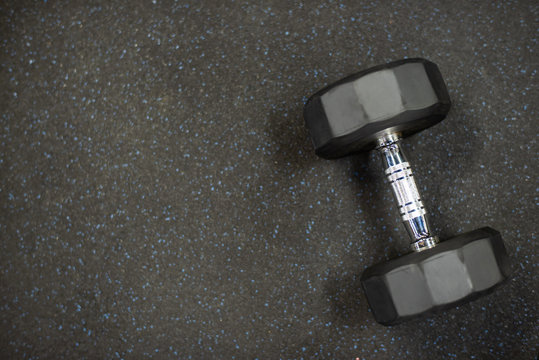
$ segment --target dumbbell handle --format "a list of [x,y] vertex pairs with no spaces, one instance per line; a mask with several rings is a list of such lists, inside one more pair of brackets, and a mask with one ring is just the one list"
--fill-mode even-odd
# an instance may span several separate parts
[[418,191],[411,167],[407,160],[400,143],[401,138],[399,134],[392,133],[381,137],[377,141],[377,149],[382,156],[386,176],[392,188],[395,197],[397,201],[401,218],[411,239],[411,248],[415,251],[421,251],[435,246],[439,241],[438,237],[433,235],[431,231],[424,206]]

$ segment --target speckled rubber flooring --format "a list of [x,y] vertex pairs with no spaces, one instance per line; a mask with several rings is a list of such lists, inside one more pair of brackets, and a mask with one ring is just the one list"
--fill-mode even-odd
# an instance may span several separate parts
[[[4,1],[0,6],[0,213],[1,357],[7,359],[179,358],[184,359],[535,359],[538,349],[538,276],[536,252],[538,161],[538,63],[539,7],[537,1],[303,1],[72,1]],[[332,161],[316,158],[302,120],[302,107],[309,94],[347,74],[396,59],[420,56],[439,64],[454,104],[447,120],[405,141],[435,231],[444,239],[488,224],[502,232],[516,269],[512,278],[493,294],[442,314],[389,328],[375,324],[359,285],[359,276],[365,267],[406,252],[407,241],[376,153]]]

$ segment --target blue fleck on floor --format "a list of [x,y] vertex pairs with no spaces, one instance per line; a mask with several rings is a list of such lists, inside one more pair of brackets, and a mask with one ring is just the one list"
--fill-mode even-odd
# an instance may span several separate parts
[[[538,179],[538,64],[539,4],[535,1],[292,1],[75,1],[71,2],[10,0],[0,3],[0,351],[4,359],[114,359],[119,358],[196,359],[535,359],[538,351],[537,189]],[[441,314],[388,328],[375,323],[358,282],[364,268],[406,252],[407,238],[376,153],[330,161],[315,157],[301,114],[308,95],[350,73],[403,57],[424,57],[440,65],[454,105],[446,121],[409,138],[405,144],[435,230],[444,239],[488,224],[502,232],[516,269],[511,279],[493,294]]]

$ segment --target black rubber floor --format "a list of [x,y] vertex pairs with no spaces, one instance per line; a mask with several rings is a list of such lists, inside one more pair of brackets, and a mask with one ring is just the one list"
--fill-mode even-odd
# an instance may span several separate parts
[[[220,1],[18,1],[4,1],[0,6],[0,333],[0,352],[5,359],[87,358],[282,359],[536,359],[538,344],[537,293],[539,286],[536,254],[538,160],[538,48],[539,8],[536,1]],[[443,239],[487,225],[501,231],[517,271],[510,280],[493,294],[442,314],[389,328],[376,324],[358,282],[364,268],[407,251],[407,241],[388,186],[384,183],[377,153],[327,162],[316,157],[302,119],[303,104],[311,93],[352,72],[405,57],[423,57],[439,64],[454,105],[445,121],[404,141],[435,230]]]

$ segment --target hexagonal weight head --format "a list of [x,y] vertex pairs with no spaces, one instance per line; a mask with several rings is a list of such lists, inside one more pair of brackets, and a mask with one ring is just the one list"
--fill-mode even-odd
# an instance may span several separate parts
[[386,132],[399,132],[407,136],[433,125],[444,119],[450,108],[450,99],[444,82],[438,67],[433,63],[424,59],[415,58],[402,60],[371,68],[349,76],[321,90],[309,98],[304,108],[304,119],[309,130],[317,155],[326,158],[337,158],[373,148],[377,138]]
[[456,306],[474,299],[492,290],[510,275],[509,259],[501,235],[496,230],[486,227],[463,234],[443,242],[431,249],[415,253],[411,253],[396,259],[370,267],[362,273],[361,282],[371,308],[376,320],[383,325],[394,325],[413,317]]

